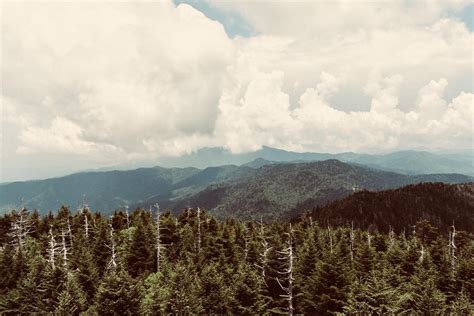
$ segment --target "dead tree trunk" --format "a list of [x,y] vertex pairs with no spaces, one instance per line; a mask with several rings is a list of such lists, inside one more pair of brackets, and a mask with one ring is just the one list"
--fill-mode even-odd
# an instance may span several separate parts
[[277,252],[284,256],[279,259],[283,260],[287,260],[288,268],[284,271],[277,271],[278,273],[286,276],[288,285],[287,287],[283,286],[278,277],[276,279],[281,288],[284,292],[286,293],[280,296],[283,297],[287,300],[288,305],[287,310],[289,315],[293,315],[294,310],[293,305],[293,259],[294,261],[293,248],[292,237],[293,231],[290,223],[290,229],[289,233],[285,233],[288,237],[286,248],[282,251]]
[[109,248],[111,249],[111,259],[108,265],[108,267],[114,269],[117,267],[116,258],[115,244],[114,237],[114,230],[112,224],[112,223],[109,224],[110,228],[110,244]]
[[420,254],[419,261],[421,263],[423,262],[424,258],[425,252],[423,244],[421,244]]
[[18,252],[24,247],[26,237],[31,231],[31,225],[29,217],[29,212],[26,208],[22,207],[22,209],[16,215],[14,220],[11,225],[10,231],[8,234],[11,238]]
[[265,227],[263,223],[263,220],[261,218],[260,222],[260,226],[259,237],[261,241],[262,250],[259,255],[260,255],[260,265],[256,264],[255,265],[256,267],[260,269],[263,282],[266,284],[266,269],[267,265],[268,255],[272,247],[269,247],[268,241],[266,240],[265,233]]
[[201,223],[200,219],[201,211],[199,207],[197,209],[197,216],[198,234],[197,247],[197,251],[199,254],[201,247]]
[[156,202],[155,207],[157,209],[156,222],[157,231],[156,242],[156,252],[157,268],[156,266],[157,272],[160,272],[161,255],[161,251],[163,247],[161,243],[161,236],[160,217],[161,217],[160,208],[158,202],[157,204]]
[[351,222],[350,239],[350,253],[351,263],[354,259],[354,243],[355,237],[354,233],[353,222]]
[[449,247],[451,259],[451,272],[453,277],[455,276],[456,262],[456,257],[455,250],[456,252],[455,240],[456,232],[454,224],[454,222],[452,226],[451,225],[452,230],[449,234]]
[[55,259],[57,249],[57,245],[54,234],[53,233],[52,225],[51,224],[49,231],[49,238],[50,236],[48,251],[48,261],[53,269],[55,269]]
[[66,239],[65,235],[66,235],[64,230],[62,230],[61,235],[62,243],[62,247],[61,251],[63,256],[63,266],[65,270],[67,270],[68,252],[68,248],[66,244]]
[[68,235],[71,249],[73,249],[73,236],[70,224],[69,216],[67,220]]
[[249,242],[248,230],[244,223],[243,227],[244,241],[244,262],[247,262],[248,256],[248,240]]
[[129,209],[128,205],[125,206],[126,214],[127,230],[128,236],[128,240],[131,241],[130,223],[129,214]]
[[328,234],[329,242],[330,252],[332,255],[333,251],[333,242],[331,229],[329,225],[327,226]]
[[388,238],[389,236],[389,249],[393,248],[393,247],[395,243],[395,234],[393,230],[392,226],[390,226],[389,231]]
[[89,236],[89,226],[88,222],[87,213],[84,213],[84,232],[86,240],[88,240]]

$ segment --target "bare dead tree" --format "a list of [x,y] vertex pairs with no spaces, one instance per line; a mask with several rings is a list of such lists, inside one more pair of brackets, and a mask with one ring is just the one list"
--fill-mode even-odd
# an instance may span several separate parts
[[161,252],[164,247],[161,243],[161,236],[160,217],[161,217],[160,208],[158,203],[154,205],[157,211],[156,220],[157,233],[156,242],[156,250],[157,268],[157,272],[160,272],[160,268],[161,258],[162,260]]
[[390,249],[394,246],[395,240],[395,234],[393,229],[391,225],[389,228],[389,232],[388,236],[389,240],[389,249]]
[[288,286],[283,286],[280,281],[278,277],[276,279],[281,288],[286,294],[279,295],[286,299],[288,305],[287,310],[289,315],[293,315],[294,310],[293,305],[293,280],[294,282],[293,273],[293,259],[294,261],[293,248],[292,237],[293,231],[290,222],[290,228],[289,233],[284,233],[288,236],[286,247],[281,251],[276,251],[282,255],[279,259],[287,261],[288,268],[284,271],[276,271],[280,274],[286,276]]
[[111,251],[111,258],[109,262],[108,267],[109,268],[115,269],[117,267],[116,258],[115,244],[114,235],[114,229],[111,222],[109,223],[110,231],[110,246],[108,246]]
[[420,254],[419,261],[420,263],[423,262],[424,258],[425,252],[423,244],[421,244]]
[[87,213],[84,213],[84,232],[86,239],[87,241],[89,237],[89,227]]
[[407,241],[406,235],[405,228],[404,228],[401,235],[403,245],[404,245],[407,250],[411,249],[410,248],[410,246],[408,242]]
[[243,225],[244,243],[244,261],[247,262],[248,256],[248,240],[249,242],[248,230],[245,224]]
[[355,237],[353,225],[353,221],[351,222],[350,239],[350,256],[352,262],[354,259],[354,243]]
[[269,244],[265,236],[265,226],[264,226],[262,218],[261,217],[259,224],[260,224],[259,237],[261,241],[262,250],[259,255],[260,257],[260,265],[256,264],[255,265],[256,267],[260,269],[263,282],[266,284],[266,272],[268,257],[268,255],[272,247],[269,247]]
[[89,237],[90,226],[88,221],[88,217],[87,215],[90,211],[89,207],[86,201],[86,197],[84,193],[83,195],[83,199],[82,206],[79,207],[79,210],[80,214],[84,216],[84,224],[83,222],[84,235],[86,239],[87,241]]
[[367,234],[367,243],[369,248],[371,247],[371,243],[372,237],[368,231]]
[[69,216],[67,219],[67,220],[68,238],[69,236],[70,246],[72,250],[73,248],[73,236],[70,223]]
[[197,247],[197,251],[199,254],[201,247],[201,218],[200,220],[201,211],[199,207],[197,209],[197,216],[198,234]]
[[59,250],[56,242],[55,237],[53,233],[53,228],[51,224],[50,226],[49,232],[49,236],[48,255],[48,261],[53,269],[55,269],[56,252]]
[[451,225],[452,231],[449,232],[449,247],[451,259],[451,270],[453,277],[455,276],[456,262],[456,251],[455,240],[456,232],[454,224],[454,221],[452,227]]
[[67,269],[68,255],[68,247],[66,243],[66,235],[64,229],[61,231],[61,235],[62,245],[61,251],[63,258],[63,266],[65,270]]
[[333,252],[333,242],[331,229],[329,225],[327,227],[329,241],[330,251],[331,255]]
[[129,206],[127,205],[125,206],[126,214],[127,229],[128,235],[128,240],[131,241],[131,234],[130,227],[129,210]]
[[24,248],[26,236],[31,233],[31,229],[32,227],[30,219],[29,212],[26,208],[22,206],[19,212],[15,214],[14,219],[11,225],[10,231],[8,234],[11,239],[14,246],[16,247],[17,251],[19,251]]

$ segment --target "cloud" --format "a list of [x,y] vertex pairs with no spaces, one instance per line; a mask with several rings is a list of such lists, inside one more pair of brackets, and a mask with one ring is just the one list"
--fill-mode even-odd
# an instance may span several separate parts
[[[72,132],[72,123],[81,130],[74,129],[75,138],[81,139],[88,144],[97,143],[120,148],[126,152],[133,154],[146,152],[150,147],[150,143],[158,141],[170,144],[186,135],[199,138],[212,133],[217,113],[217,105],[221,84],[232,55],[232,43],[219,23],[209,20],[200,12],[187,5],[176,7],[170,3],[154,3],[130,4],[112,3],[60,4],[56,3],[26,4],[9,3],[5,5],[5,31],[3,65],[4,85],[1,93],[12,99],[20,112],[33,113],[34,120],[20,138],[22,152],[32,152],[36,150],[60,150],[59,146],[72,153],[84,152],[81,147],[69,146],[67,142],[59,142],[52,147],[35,146],[31,131],[56,134],[62,132],[54,130],[60,122],[64,132]],[[171,145],[162,150],[157,146],[152,154],[180,152],[183,146],[177,146],[174,150]],[[69,123],[66,129],[63,123],[66,119]]]
[[[248,21],[259,34],[248,38],[240,37],[230,38],[220,23],[209,19],[202,13],[185,4],[176,6],[171,2],[8,2],[3,4],[2,75],[2,145],[15,148],[16,155],[45,153],[80,156],[99,165],[179,155],[209,146],[223,146],[235,152],[251,151],[266,145],[295,150],[340,151],[380,151],[411,148],[454,149],[472,146],[473,99],[472,88],[472,34],[465,25],[448,14],[463,9],[469,1],[396,1],[371,3],[354,1],[279,3],[251,2],[217,2],[211,4],[222,10],[233,10]],[[347,91],[357,91],[361,97],[355,98]],[[13,155],[8,164],[15,164]]]

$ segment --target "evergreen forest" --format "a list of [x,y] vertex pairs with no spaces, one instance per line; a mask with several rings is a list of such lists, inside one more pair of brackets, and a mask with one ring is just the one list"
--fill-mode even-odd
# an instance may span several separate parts
[[6,214],[0,218],[0,314],[128,315],[191,314],[235,314],[239,315],[290,314],[324,315],[345,314],[351,315],[384,314],[470,314],[473,308],[474,292],[474,245],[471,233],[456,229],[455,225],[442,230],[426,219],[420,219],[412,225],[396,230],[391,227],[385,231],[361,229],[353,222],[331,226],[330,222],[317,222],[310,212],[292,220],[261,221],[257,220],[217,219],[199,208],[186,208],[177,216],[160,210],[158,204],[149,209],[121,210],[108,217],[92,211],[86,205],[73,212],[66,207],[44,216],[24,208]]

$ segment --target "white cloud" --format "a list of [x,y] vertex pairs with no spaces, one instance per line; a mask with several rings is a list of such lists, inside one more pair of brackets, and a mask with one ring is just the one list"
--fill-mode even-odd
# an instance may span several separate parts
[[[238,10],[261,34],[250,38],[229,38],[220,24],[187,5],[174,6],[171,2],[10,2],[3,4],[2,45],[2,143],[14,144],[18,155],[48,153],[79,155],[101,164],[155,158],[164,155],[178,155],[208,146],[223,146],[237,152],[255,150],[265,145],[297,150],[340,151],[377,151],[413,148],[457,149],[472,146],[473,131],[472,56],[473,36],[463,23],[449,17],[445,12],[462,9],[468,1],[397,1],[368,3],[351,1],[329,2],[218,2],[213,5],[230,10]],[[370,97],[370,104],[358,104],[359,100],[344,96],[348,89]],[[335,95],[342,103],[334,104]]]

